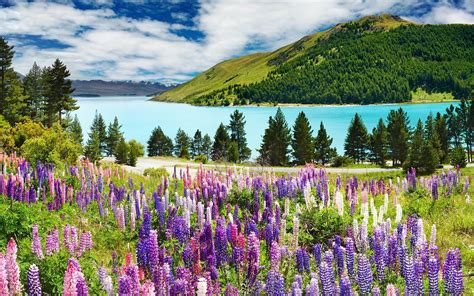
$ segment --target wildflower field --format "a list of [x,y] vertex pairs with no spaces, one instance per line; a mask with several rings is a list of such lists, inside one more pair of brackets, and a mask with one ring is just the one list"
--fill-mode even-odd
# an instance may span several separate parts
[[222,172],[199,169],[194,176],[187,170],[176,170],[172,176],[145,176],[126,173],[121,166],[100,166],[84,161],[72,166],[58,167],[42,163],[31,164],[21,157],[0,155],[0,295],[7,295],[327,295],[474,295],[474,208],[470,196],[473,192],[470,182],[474,171],[470,168],[439,171],[433,176],[417,176],[415,171],[354,176],[329,174],[323,169],[307,166],[296,175],[252,174],[234,167]]

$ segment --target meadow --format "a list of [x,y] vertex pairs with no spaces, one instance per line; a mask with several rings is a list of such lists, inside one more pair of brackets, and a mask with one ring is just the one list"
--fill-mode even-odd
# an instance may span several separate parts
[[237,166],[221,173],[200,168],[194,176],[185,168],[177,169],[170,175],[157,169],[146,176],[128,173],[121,166],[104,164],[98,166],[85,160],[72,166],[53,167],[47,164],[31,164],[21,157],[1,155],[2,171],[0,175],[0,251],[0,289],[3,294],[56,295],[249,295],[384,295],[419,294],[468,295],[473,292],[472,275],[474,271],[474,208],[470,196],[474,193],[470,184],[473,168],[439,171],[433,176],[417,177],[415,171],[358,175],[336,175],[312,166],[303,167],[297,175],[251,174]]

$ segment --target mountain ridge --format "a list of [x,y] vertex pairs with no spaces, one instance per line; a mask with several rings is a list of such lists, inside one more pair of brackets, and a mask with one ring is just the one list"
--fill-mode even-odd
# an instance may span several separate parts
[[98,79],[92,80],[72,80],[72,84],[74,89],[73,96],[84,97],[116,96],[152,96],[171,89],[176,85],[170,85],[159,82],[137,81],[106,81]]
[[[376,103],[385,102],[380,97],[373,100],[366,98],[351,101],[344,97],[339,98],[336,90],[333,100],[325,98],[321,99],[306,98],[300,101],[296,101],[292,98],[288,98],[289,94],[279,93],[276,89],[268,90],[274,84],[280,83],[283,87],[294,88],[300,91],[306,87],[310,87],[307,78],[300,76],[304,83],[282,83],[283,79],[291,80],[293,74],[300,74],[297,67],[305,69],[305,61],[314,63],[311,74],[317,73],[329,63],[340,64],[338,60],[344,61],[345,57],[337,57],[337,51],[344,51],[344,47],[364,45],[362,41],[374,42],[377,46],[377,38],[384,42],[389,42],[391,38],[406,38],[402,34],[413,35],[425,31],[431,34],[435,31],[450,31],[463,30],[470,35],[474,26],[462,25],[419,25],[393,15],[384,14],[377,16],[366,16],[354,21],[338,24],[324,31],[305,36],[294,42],[272,52],[257,53],[236,58],[221,62],[200,74],[191,80],[173,89],[154,97],[154,100],[183,102],[201,105],[222,105],[233,104],[237,105],[268,102],[287,103],[314,103],[318,104],[359,103]],[[396,102],[410,99],[410,92],[416,89],[411,80],[407,82],[399,77],[395,77],[389,72],[396,72],[394,65],[398,61],[391,61],[390,65],[379,74],[376,65],[371,65],[372,69],[359,69],[350,75],[361,74],[371,76],[372,72],[377,73],[379,80],[383,75],[392,85],[385,88],[388,93],[394,88],[395,92],[388,102]],[[391,58],[399,54],[394,50],[404,51],[396,47],[392,50],[389,46],[381,50],[389,52],[390,56],[384,56],[378,53],[372,55],[378,58]],[[255,94],[263,90],[264,96],[271,95],[271,99],[262,99],[254,100]],[[472,47],[463,45],[467,50],[466,58],[472,63]],[[434,40],[425,44],[429,46],[437,46],[444,41]],[[354,61],[346,62],[350,70],[354,65]],[[332,43],[335,48],[320,49]],[[427,91],[436,91],[436,87],[429,86]],[[417,46],[417,41],[410,40],[411,45]],[[380,91],[373,94],[379,96],[384,93]],[[410,64],[409,60],[403,59],[404,64]],[[295,67],[285,72],[282,70],[290,67]],[[436,61],[427,60],[426,65]],[[365,53],[355,52],[355,56],[360,55]],[[424,89],[426,83],[418,86]],[[406,56],[412,53],[401,52]],[[440,87],[442,91],[446,91],[445,87]],[[470,78],[467,83],[474,83]],[[403,89],[396,85],[403,84]],[[338,74],[344,75],[341,70]],[[472,77],[472,72],[467,74]]]

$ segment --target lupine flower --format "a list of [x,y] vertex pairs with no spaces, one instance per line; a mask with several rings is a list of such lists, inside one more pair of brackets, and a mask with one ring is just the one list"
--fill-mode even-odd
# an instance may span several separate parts
[[152,282],[148,280],[144,282],[140,289],[140,295],[145,296],[154,296],[155,294],[155,288],[153,282]]
[[340,292],[340,296],[352,296],[353,294],[350,281],[348,276],[346,275],[342,275],[342,276],[340,279],[340,286],[339,284]]
[[41,240],[38,233],[38,224],[37,226],[36,224],[32,226],[32,242],[31,249],[32,253],[36,255],[40,260],[44,258],[41,244]]
[[248,272],[247,277],[252,284],[255,281],[257,274],[259,266],[260,248],[260,244],[259,240],[253,231],[249,236],[248,241]]
[[38,267],[34,264],[32,264],[29,269],[28,272],[27,278],[28,284],[28,295],[33,296],[41,296],[42,294],[39,271]]
[[46,254],[47,256],[51,256],[52,254],[60,251],[59,238],[59,233],[57,229],[52,230],[54,231],[49,231],[47,235],[46,242]]
[[197,290],[196,295],[199,296],[207,296],[207,283],[206,279],[205,279],[201,277],[201,278],[198,279],[197,286]]
[[123,276],[121,276],[118,281],[118,295],[121,296],[127,296],[132,295],[133,289],[132,291],[131,281],[129,277],[125,275]]
[[364,254],[360,254],[358,258],[358,275],[357,273],[358,278],[357,279],[360,290],[362,295],[367,295],[371,292],[371,288],[373,277],[369,262],[367,258]]
[[319,296],[319,289],[318,282],[317,278],[313,277],[312,276],[310,283],[307,285],[306,290],[306,296]]
[[334,272],[332,266],[333,265],[328,265],[326,261],[323,261],[320,266],[320,278],[322,286],[322,291],[324,296],[334,295],[334,280],[335,280],[334,276]]
[[8,284],[8,276],[6,268],[6,260],[5,256],[1,253],[0,254],[0,295],[8,295],[9,291]]
[[273,240],[272,245],[270,252],[270,269],[273,270],[278,271],[280,266],[280,262],[281,254],[280,248],[277,242]]
[[19,267],[16,261],[17,259],[17,246],[15,241],[11,238],[7,244],[6,255],[6,265],[8,280],[9,290],[11,294],[20,294],[22,289],[20,281],[20,272]]

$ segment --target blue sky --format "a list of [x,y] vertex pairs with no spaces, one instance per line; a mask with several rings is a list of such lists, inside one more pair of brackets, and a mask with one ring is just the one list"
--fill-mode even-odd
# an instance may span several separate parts
[[419,23],[474,23],[474,0],[441,1],[425,0],[273,0],[197,0],[193,1],[173,0],[79,0],[33,1],[0,0],[0,34],[6,37],[11,44],[15,45],[16,54],[14,65],[19,72],[26,73],[34,61],[43,66],[50,65],[57,56],[66,63],[75,79],[132,80],[146,80],[183,82],[223,60],[257,51],[274,50],[303,36],[323,29],[340,22],[356,19],[365,15],[392,13]]

